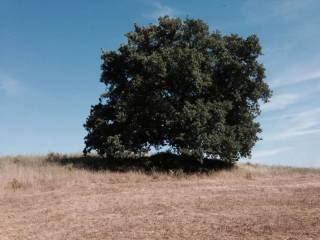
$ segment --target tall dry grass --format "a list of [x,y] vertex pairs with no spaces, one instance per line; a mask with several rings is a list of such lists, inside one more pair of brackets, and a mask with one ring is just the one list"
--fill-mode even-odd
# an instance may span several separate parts
[[[127,174],[112,172],[106,170],[102,171],[93,171],[74,167],[72,164],[64,165],[60,165],[54,162],[48,161],[47,156],[17,156],[13,157],[0,157],[0,192],[15,191],[32,191],[36,190],[43,191],[53,190],[59,188],[67,188],[76,185],[81,185],[85,186],[97,182],[109,183],[136,182],[148,180],[150,177],[137,171],[134,171]],[[151,179],[156,179],[156,173]]]
[[[126,172],[111,171],[107,169],[101,170],[91,170],[70,164],[60,165],[58,159],[66,156],[51,154],[46,156],[35,156],[37,155],[0,157],[0,193],[16,191],[48,191],[60,188],[67,188],[76,185],[81,185],[85,186],[96,183],[134,183],[150,181],[175,181],[185,179],[213,178],[217,181],[240,180],[249,181],[261,177],[283,176],[295,174],[303,175],[304,174],[320,174],[320,169],[297,168],[285,167],[265,166],[249,164],[239,164],[233,168],[228,170],[212,171],[204,173],[186,173],[182,170],[168,170],[168,172],[159,172],[155,171],[147,172],[137,169]],[[69,157],[80,157],[77,155],[69,155]]]

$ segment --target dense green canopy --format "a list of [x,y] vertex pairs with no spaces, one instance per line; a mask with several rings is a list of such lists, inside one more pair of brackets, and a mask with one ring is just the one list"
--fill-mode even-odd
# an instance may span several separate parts
[[233,162],[240,158],[249,156],[261,130],[255,119],[260,113],[259,103],[268,101],[271,95],[268,85],[264,81],[265,76],[263,65],[257,61],[262,49],[257,38],[254,34],[244,39],[237,34],[223,35],[218,32],[209,32],[208,25],[199,19],[190,19],[182,20],[178,18],[160,17],[158,24],[148,25],[143,27],[136,25],[133,31],[126,34],[128,42],[120,46],[117,51],[107,51],[102,54],[102,71],[101,80],[106,86],[106,92],[101,95],[100,102],[91,108],[90,114],[85,125],[88,133],[85,139],[86,146],[83,153],[95,150],[102,156],[117,156],[125,152],[130,153],[142,153],[148,151],[151,146],[157,147],[168,145],[175,153],[192,155],[200,159],[204,157],[211,157]]

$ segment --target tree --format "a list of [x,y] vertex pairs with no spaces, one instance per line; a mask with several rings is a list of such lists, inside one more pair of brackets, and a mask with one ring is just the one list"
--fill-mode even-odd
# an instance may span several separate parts
[[267,102],[271,95],[268,85],[264,82],[265,72],[263,65],[257,60],[261,53],[261,48],[258,38],[254,35],[244,38],[236,34],[224,35],[217,31],[209,32],[208,25],[201,20],[172,18],[167,17],[160,17],[157,24],[142,26],[135,24],[133,31],[126,34],[127,43],[120,46],[117,51],[104,51],[101,56],[102,62],[102,73],[100,81],[106,85],[106,91],[101,96],[98,104],[91,107],[91,111],[85,125],[88,134],[85,138],[85,154],[93,150],[103,156],[118,156],[125,152],[129,153],[140,154],[149,150],[151,146],[156,148],[167,145],[174,153],[185,154],[196,157],[201,160],[205,157],[211,157],[230,162],[236,161],[241,157],[248,157],[261,131],[259,123],[255,121],[260,112],[260,102]]

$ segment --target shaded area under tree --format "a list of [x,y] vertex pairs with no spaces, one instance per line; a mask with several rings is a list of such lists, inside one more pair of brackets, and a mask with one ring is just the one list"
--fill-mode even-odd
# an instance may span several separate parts
[[181,171],[185,173],[207,173],[224,169],[231,169],[234,165],[234,164],[219,160],[205,159],[201,162],[193,157],[182,155],[177,155],[170,153],[158,153],[151,156],[135,157],[127,157],[117,158],[111,157],[105,158],[92,154],[85,156],[67,155],[63,155],[51,153],[47,157],[47,161],[64,165],[72,164],[73,167],[82,168],[95,171],[104,170],[121,172],[136,171],[141,171],[146,173],[159,172]]

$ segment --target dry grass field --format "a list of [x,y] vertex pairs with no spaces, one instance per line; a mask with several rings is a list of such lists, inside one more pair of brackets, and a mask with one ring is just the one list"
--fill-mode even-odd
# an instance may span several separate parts
[[164,239],[277,239],[320,239],[320,170],[257,166],[248,164],[241,164],[231,170],[198,174],[187,174],[177,171],[170,171],[166,173],[152,172],[147,174],[140,171],[119,172],[104,170],[97,171],[79,168],[71,164],[62,165],[48,161],[45,157],[29,156],[0,158],[0,240],[27,239]]

